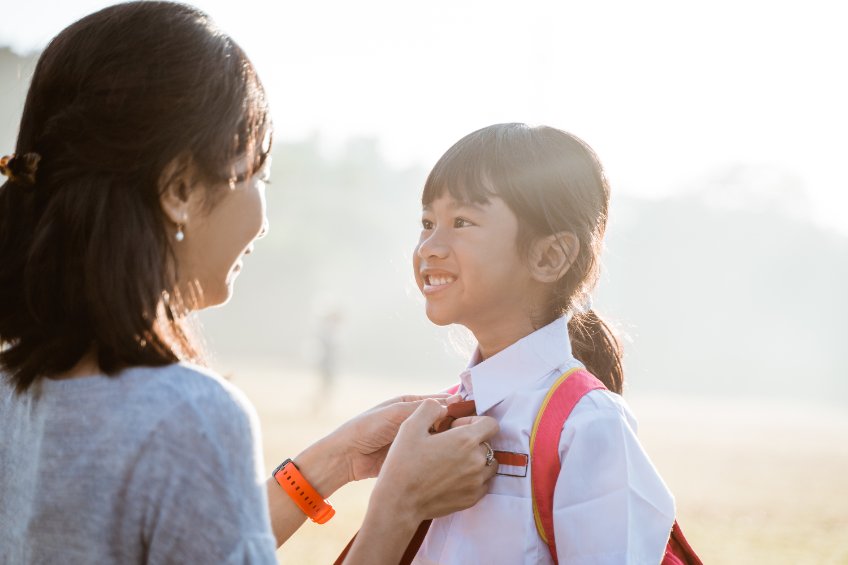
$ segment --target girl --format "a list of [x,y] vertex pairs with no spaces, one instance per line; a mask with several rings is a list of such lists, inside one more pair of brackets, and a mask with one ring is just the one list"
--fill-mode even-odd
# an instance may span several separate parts
[[673,498],[636,438],[634,419],[621,396],[623,381],[620,346],[606,324],[591,308],[590,295],[598,277],[600,252],[607,219],[609,188],[597,157],[584,142],[565,132],[545,126],[531,128],[523,124],[498,124],[471,133],[452,146],[432,169],[423,191],[422,231],[413,259],[416,281],[426,300],[426,314],[436,325],[460,324],[472,331],[479,345],[467,369],[460,376],[460,394],[476,401],[476,411],[499,420],[500,431],[491,442],[493,450],[517,453],[517,466],[502,465],[484,498],[472,508],[433,521],[414,562],[419,564],[520,563],[552,563],[551,552],[535,528],[530,470],[525,464],[533,422],[551,385],[567,370],[583,366],[604,383],[608,390],[593,390],[580,400],[563,427],[559,443],[561,466],[554,493],[553,516],[558,562],[570,564],[660,563],[675,516]]
[[[352,420],[281,466],[276,478],[265,477],[254,412],[244,396],[206,367],[189,323],[193,311],[227,302],[246,257],[265,230],[264,178],[267,173],[271,121],[263,87],[245,53],[202,12],[183,4],[131,1],[91,14],[62,31],[41,54],[26,100],[15,152],[0,159],[0,300],[0,563],[276,563],[275,551],[309,516],[320,522],[332,513],[323,499],[348,481],[381,474],[371,498],[378,510],[368,511],[360,541],[379,540],[367,554],[355,545],[349,563],[395,563],[420,519],[470,506],[485,492],[485,480],[492,476],[479,443],[494,434],[496,422],[484,417],[438,441],[426,432],[445,409],[433,400],[388,403]],[[307,486],[316,491],[308,505],[302,499]],[[406,464],[412,456],[422,458],[422,467]]]

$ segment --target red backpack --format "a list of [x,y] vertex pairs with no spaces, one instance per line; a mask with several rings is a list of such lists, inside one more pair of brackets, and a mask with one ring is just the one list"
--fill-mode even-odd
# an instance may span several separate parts
[[[534,517],[539,535],[547,544],[554,562],[558,564],[553,523],[553,498],[554,490],[561,466],[559,455],[559,441],[563,426],[577,402],[586,394],[595,389],[606,389],[604,384],[586,370],[579,368],[564,373],[550,389],[544,400],[535,420],[530,439],[531,477]],[[703,565],[685,538],[676,520],[671,530],[662,565]]]

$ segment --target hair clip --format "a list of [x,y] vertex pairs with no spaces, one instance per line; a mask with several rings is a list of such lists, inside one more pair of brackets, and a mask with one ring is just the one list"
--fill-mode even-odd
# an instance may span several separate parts
[[11,182],[15,182],[20,184],[31,185],[35,184],[36,173],[41,156],[33,151],[19,156],[15,154],[13,154],[0,158],[0,173],[8,178]]

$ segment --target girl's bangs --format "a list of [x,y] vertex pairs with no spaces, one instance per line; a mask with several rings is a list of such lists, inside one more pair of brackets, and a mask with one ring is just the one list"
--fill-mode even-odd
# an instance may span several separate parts
[[426,206],[447,193],[456,201],[480,204],[488,203],[491,197],[498,195],[492,180],[493,174],[493,154],[480,137],[472,134],[459,141],[444,154],[436,164],[427,178],[422,195],[422,205]]

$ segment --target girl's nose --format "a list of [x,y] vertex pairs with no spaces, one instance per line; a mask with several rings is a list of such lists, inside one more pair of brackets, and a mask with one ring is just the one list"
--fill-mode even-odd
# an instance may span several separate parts
[[430,258],[445,258],[449,254],[450,248],[439,230],[435,229],[426,236],[421,239],[418,246],[417,251],[418,256],[423,259]]

